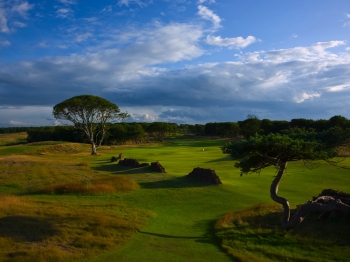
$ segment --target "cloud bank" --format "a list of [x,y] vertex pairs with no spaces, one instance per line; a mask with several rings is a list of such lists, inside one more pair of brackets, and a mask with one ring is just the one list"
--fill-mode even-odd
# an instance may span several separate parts
[[[164,121],[182,123],[200,123],[243,120],[250,113],[262,118],[276,119],[307,118],[328,118],[334,115],[350,116],[348,107],[350,98],[350,54],[346,42],[341,40],[315,43],[305,46],[248,52],[244,49],[261,41],[254,35],[225,37],[220,36],[218,29],[222,26],[222,19],[204,4],[212,4],[216,2],[201,0],[198,4],[197,15],[204,21],[210,21],[210,26],[194,21],[184,23],[176,22],[162,23],[154,21],[143,26],[129,26],[124,29],[115,28],[111,25],[104,30],[99,30],[99,17],[84,17],[81,21],[81,26],[70,25],[61,30],[67,34],[66,42],[52,43],[42,41],[36,45],[40,48],[51,48],[55,43],[58,49],[66,50],[77,44],[83,50],[65,55],[48,56],[36,59],[30,59],[6,62],[0,62],[0,125],[51,125],[54,121],[51,114],[52,106],[75,95],[90,94],[101,96],[117,104],[123,111],[127,110],[133,116],[132,121]],[[11,8],[5,4],[0,4],[0,29],[4,34],[14,30],[16,18],[27,19],[28,13],[34,6],[24,2],[15,2],[19,4]],[[75,14],[72,8],[77,2],[70,0],[60,0],[61,6],[56,8],[56,16],[60,19],[69,19]],[[211,55],[217,49],[226,49],[229,55],[224,61],[212,62],[201,62],[201,58]],[[143,8],[152,2],[135,0],[120,0],[117,5],[129,6],[134,5]],[[7,48],[12,43],[0,37],[0,48]],[[28,122],[37,113],[37,119]]]

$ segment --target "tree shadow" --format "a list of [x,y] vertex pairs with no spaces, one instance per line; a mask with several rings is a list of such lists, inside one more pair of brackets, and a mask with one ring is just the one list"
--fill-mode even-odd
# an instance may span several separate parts
[[140,233],[162,238],[175,239],[192,239],[195,241],[200,243],[212,245],[222,252],[232,261],[237,261],[230,257],[225,251],[220,244],[220,240],[216,236],[214,226],[216,221],[214,220],[201,220],[197,222],[193,225],[193,226],[197,228],[200,228],[200,231],[204,231],[205,232],[201,235],[197,236],[180,236],[164,234],[153,232],[137,231]]
[[204,181],[201,181],[185,176],[181,177],[177,177],[169,178],[161,180],[149,182],[140,182],[139,185],[143,188],[147,189],[162,188],[184,188],[201,187],[216,186],[212,184]]
[[37,242],[42,241],[47,238],[60,233],[60,232],[55,226],[43,219],[26,216],[12,215],[14,216],[8,216],[0,218],[0,237],[8,237],[13,239],[17,241],[30,242]]
[[101,163],[101,165],[97,167],[95,167],[91,168],[97,171],[102,171],[109,172],[113,174],[121,173],[126,174],[131,174],[146,173],[150,173],[154,172],[151,168],[150,166],[137,167],[133,168],[134,167],[128,167],[120,165],[116,163],[106,165]]
[[224,157],[208,161],[206,163],[221,162],[228,161],[232,161],[232,160],[231,156],[226,156]]

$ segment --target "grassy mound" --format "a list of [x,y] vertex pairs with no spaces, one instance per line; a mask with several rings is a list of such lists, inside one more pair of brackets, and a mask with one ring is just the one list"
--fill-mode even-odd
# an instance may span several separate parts
[[41,154],[72,154],[85,153],[89,152],[89,150],[90,146],[86,144],[74,143],[60,143],[54,142],[54,143],[42,149],[38,150],[38,153]]
[[21,132],[19,133],[1,134],[0,135],[0,146],[3,146],[12,145],[25,143],[27,138],[27,133],[25,132]]
[[241,211],[228,213],[219,219],[216,223],[215,227],[217,236],[221,239],[221,245],[233,258],[239,261],[317,261],[348,261],[350,251],[348,247],[350,243],[350,226],[348,221],[343,218],[335,218],[325,221],[317,221],[317,217],[313,216],[308,217],[301,225],[294,230],[289,232],[280,229],[279,224],[273,225],[270,223],[278,223],[280,219],[282,210],[280,206],[259,204],[247,209]]
[[39,191],[43,193],[56,194],[67,194],[71,193],[78,194],[84,194],[91,195],[113,193],[120,193],[135,190],[139,187],[137,183],[132,179],[125,176],[116,176],[118,177],[91,180],[87,179],[79,182],[63,184],[59,184],[51,185]]
[[84,204],[66,199],[59,199],[43,200],[32,197],[3,196],[0,199],[0,261],[68,261],[93,255],[107,249],[115,248],[123,244],[143,226],[152,213],[123,205],[114,201],[99,201],[99,203],[85,200]]

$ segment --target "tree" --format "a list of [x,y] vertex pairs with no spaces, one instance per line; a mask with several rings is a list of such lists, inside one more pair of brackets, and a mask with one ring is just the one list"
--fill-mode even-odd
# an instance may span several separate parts
[[259,134],[263,132],[263,131],[261,128],[261,120],[259,120],[257,116],[252,115],[248,115],[246,120],[242,121],[238,121],[241,133],[245,138],[249,139],[249,137],[256,135],[254,134]]
[[161,141],[171,133],[172,133],[172,127],[169,123],[161,122],[153,122],[148,126],[146,131],[157,140],[160,141]]
[[[294,132],[290,131],[290,135],[283,134],[275,134],[271,133],[265,136],[256,135],[248,139],[225,145],[222,149],[223,153],[230,154],[232,158],[238,160],[234,166],[241,169],[241,175],[260,171],[269,166],[275,166],[277,169],[277,174],[270,187],[270,196],[276,202],[282,205],[284,209],[282,223],[282,227],[287,230],[295,227],[300,224],[309,213],[314,212],[330,212],[336,210],[350,212],[350,206],[343,203],[330,197],[303,204],[293,217],[291,217],[290,206],[288,200],[282,197],[278,196],[278,188],[288,162],[302,160],[308,166],[316,160],[324,160],[332,164],[335,164],[333,157],[337,156],[336,146],[339,145],[340,140],[326,140],[327,135],[330,136],[337,135],[333,131],[326,133],[321,133],[315,137],[314,133],[310,135],[305,129],[301,130],[298,129]],[[342,143],[347,139],[343,136]],[[326,204],[320,204],[321,200]]]
[[105,136],[106,132],[106,125],[109,121],[113,121],[121,118],[120,111],[117,105],[114,104],[103,98],[90,95],[79,95],[66,100],[58,104],[53,107],[53,114],[56,119],[63,122],[63,124],[73,123],[74,127],[84,132],[91,144],[92,149],[91,154],[95,155],[98,147],[100,147]]

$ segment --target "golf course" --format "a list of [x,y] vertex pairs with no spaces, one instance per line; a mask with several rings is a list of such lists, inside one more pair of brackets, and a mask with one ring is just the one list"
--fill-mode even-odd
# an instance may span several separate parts
[[[335,216],[325,220],[318,220],[316,215],[309,216],[303,224],[293,230],[285,231],[280,228],[280,214],[283,210],[270,199],[269,187],[277,171],[269,166],[260,173],[240,176],[240,170],[234,167],[235,161],[220,149],[230,140],[216,137],[184,136],[175,136],[158,143],[146,143],[134,145],[101,146],[95,155],[91,155],[89,144],[59,142],[15,143],[26,139],[26,133],[0,135],[0,261],[86,261],[101,262],[200,261],[348,261],[350,254],[350,225],[348,219]],[[289,200],[292,210],[329,188],[348,193],[350,189],[349,179],[350,171],[321,161],[316,163],[313,169],[306,168],[302,161],[289,163],[278,193]],[[119,165],[110,159],[122,153],[127,158],[137,159],[141,163],[159,162],[167,173],[154,172],[149,166],[134,168]],[[190,172],[198,167],[214,170],[222,183],[217,185],[187,177]],[[344,158],[340,165],[350,167],[350,159]]]

